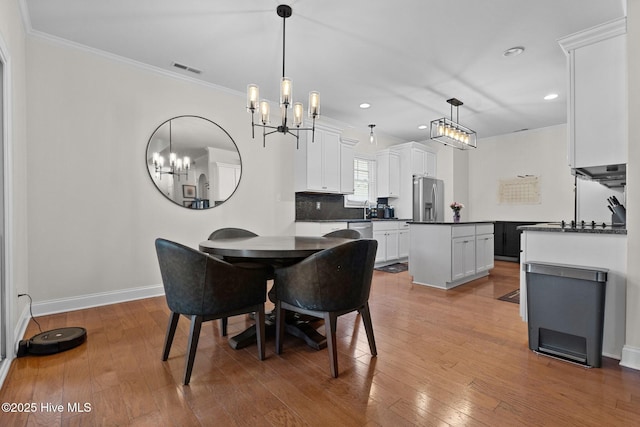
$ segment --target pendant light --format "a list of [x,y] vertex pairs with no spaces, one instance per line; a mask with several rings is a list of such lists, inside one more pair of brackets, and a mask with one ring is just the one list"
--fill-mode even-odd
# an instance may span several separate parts
[[[302,103],[298,102],[294,103],[292,95],[292,81],[285,75],[285,29],[286,19],[292,15],[292,8],[288,5],[279,5],[276,10],[278,16],[283,18],[282,77],[280,85],[280,107],[282,115],[281,125],[275,126],[270,125],[270,109],[268,101],[259,99],[259,86],[250,83],[247,87],[247,111],[251,113],[252,121],[252,137],[255,138],[255,127],[263,127],[263,146],[266,146],[266,136],[276,132],[295,136],[298,144],[299,141],[299,131],[303,130],[312,132],[312,142],[315,142],[315,120],[320,116],[320,97],[319,92],[313,91],[309,93],[308,109],[308,116],[312,121],[312,127],[308,128],[303,127],[303,117],[304,113]],[[290,128],[288,121],[288,109],[292,109],[293,115]],[[259,123],[255,122],[254,117],[257,110],[259,114]],[[267,129],[273,129],[268,132]]]

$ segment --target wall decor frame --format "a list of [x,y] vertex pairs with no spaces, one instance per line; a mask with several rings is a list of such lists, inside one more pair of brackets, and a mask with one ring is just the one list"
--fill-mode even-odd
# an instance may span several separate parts
[[194,185],[184,185],[182,186],[183,190],[183,197],[186,198],[195,198],[196,196],[196,186]]

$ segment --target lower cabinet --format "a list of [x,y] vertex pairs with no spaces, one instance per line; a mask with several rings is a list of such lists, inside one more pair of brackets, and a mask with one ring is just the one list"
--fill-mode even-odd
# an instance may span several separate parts
[[412,223],[410,227],[409,273],[413,276],[414,283],[445,289],[449,289],[487,275],[494,266],[493,258],[494,228],[492,223],[431,224],[425,223]]
[[409,242],[410,244],[409,235],[409,226],[406,222],[400,225],[398,233],[398,255],[401,260],[408,259],[409,253]]
[[484,234],[476,236],[475,246],[476,258],[475,263],[477,272],[487,271],[494,268],[494,234]]
[[520,257],[520,249],[521,231],[517,229],[519,226],[536,224],[544,221],[533,222],[511,221],[495,221],[495,229],[494,254],[497,259],[515,261],[519,261]]
[[453,238],[452,241],[452,260],[451,264],[452,272],[452,280],[455,281],[470,275],[475,274],[475,264],[476,252],[474,236]]
[[408,239],[409,235],[408,224],[403,221],[373,221],[373,238],[378,241],[378,247],[375,261],[377,266],[390,264],[405,260],[408,256],[408,248],[409,244]]

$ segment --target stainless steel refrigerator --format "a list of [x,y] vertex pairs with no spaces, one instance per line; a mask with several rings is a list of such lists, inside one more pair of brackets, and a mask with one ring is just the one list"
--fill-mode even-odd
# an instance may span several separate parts
[[444,184],[442,180],[425,177],[413,176],[413,221],[432,222],[444,222]]

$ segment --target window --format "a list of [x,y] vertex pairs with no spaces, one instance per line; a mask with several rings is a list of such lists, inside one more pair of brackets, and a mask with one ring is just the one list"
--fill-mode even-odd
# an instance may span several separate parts
[[374,203],[376,199],[375,182],[375,160],[361,156],[356,156],[354,159],[354,194],[348,195],[345,196],[345,207],[357,207],[361,208],[370,203]]

